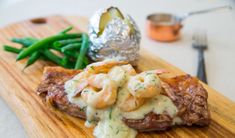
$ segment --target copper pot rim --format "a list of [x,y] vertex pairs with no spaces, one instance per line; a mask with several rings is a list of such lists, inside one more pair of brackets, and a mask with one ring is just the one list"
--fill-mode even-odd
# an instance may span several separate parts
[[[146,17],[147,21],[149,21],[152,25],[161,26],[159,25],[166,26],[176,26],[174,25],[178,24],[182,25],[181,20],[179,17],[172,15],[174,14],[168,13],[164,13],[158,12],[160,13],[154,13],[150,14]],[[164,22],[168,22],[167,24],[165,23],[160,23],[163,22],[165,21],[163,20],[169,20]]]
[[148,35],[151,39],[156,40],[162,42],[172,42],[178,40],[180,37],[180,31],[183,26],[183,25],[181,21],[179,18],[175,17],[171,14],[165,13],[155,13],[147,16],[147,33]]

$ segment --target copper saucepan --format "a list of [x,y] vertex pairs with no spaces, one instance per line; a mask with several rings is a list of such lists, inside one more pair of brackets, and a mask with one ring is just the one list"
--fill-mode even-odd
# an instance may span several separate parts
[[194,15],[206,13],[223,9],[232,9],[232,7],[230,6],[221,6],[223,7],[218,7],[204,10],[191,12],[185,15],[181,16],[177,16],[173,14],[163,13],[157,13],[147,16],[147,35],[152,39],[164,42],[168,42],[178,40],[180,36],[180,31],[183,26],[182,22],[188,17]]

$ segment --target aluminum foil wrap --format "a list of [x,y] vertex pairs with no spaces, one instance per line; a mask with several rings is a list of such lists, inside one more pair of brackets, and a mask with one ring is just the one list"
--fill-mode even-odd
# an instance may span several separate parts
[[103,32],[100,36],[98,36],[99,28],[99,24],[100,18],[103,13],[107,11],[106,9],[102,9],[98,11],[90,18],[89,27],[89,32],[90,42],[91,40],[89,51],[88,53],[92,60],[96,61],[100,61],[109,58],[113,58],[124,61],[130,61],[133,65],[138,58],[138,56],[140,47],[140,43],[141,37],[140,32],[136,24],[132,18],[128,15],[125,18],[129,19],[130,23],[133,27],[135,31],[133,33],[129,33],[131,29],[130,28],[128,24],[126,23],[121,19],[117,17],[108,22]]

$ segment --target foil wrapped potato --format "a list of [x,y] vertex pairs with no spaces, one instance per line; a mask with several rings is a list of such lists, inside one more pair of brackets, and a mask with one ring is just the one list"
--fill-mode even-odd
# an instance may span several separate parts
[[140,32],[134,20],[128,15],[124,16],[117,7],[111,7],[107,9],[101,9],[96,12],[90,19],[89,26],[89,32],[90,42],[91,40],[90,46],[89,53],[88,53],[92,60],[96,61],[100,61],[109,58],[114,58],[123,61],[130,61],[133,65],[138,58],[138,56],[140,45],[140,41],[141,39]]

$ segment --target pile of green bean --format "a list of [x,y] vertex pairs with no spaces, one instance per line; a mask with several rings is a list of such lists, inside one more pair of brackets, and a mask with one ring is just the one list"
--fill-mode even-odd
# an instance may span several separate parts
[[[4,50],[10,52],[18,54],[16,59],[17,61],[23,59],[27,57],[29,57],[25,67],[26,68],[34,63],[39,59],[48,60],[53,62],[56,64],[65,68],[76,69],[82,69],[86,67],[89,63],[89,61],[87,57],[87,52],[89,44],[89,39],[87,34],[83,33],[68,33],[73,27],[71,26],[55,35],[51,36],[41,39],[37,39],[32,37],[18,38],[12,38],[11,41],[15,43],[21,44],[23,46],[20,48],[16,48],[8,45],[4,45]],[[60,54],[54,54],[56,53],[52,51],[58,51],[56,52]]]

